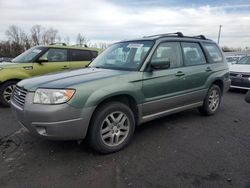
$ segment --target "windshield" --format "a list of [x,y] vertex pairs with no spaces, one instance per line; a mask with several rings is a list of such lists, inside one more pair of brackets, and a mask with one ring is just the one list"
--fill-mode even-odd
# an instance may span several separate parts
[[32,48],[26,51],[18,56],[12,60],[12,62],[23,63],[32,62],[33,59],[43,51],[44,47],[34,47],[36,48]]
[[123,42],[114,44],[97,57],[90,65],[90,67],[105,68],[109,69],[128,70],[138,70],[140,67],[147,54],[155,42],[151,41],[134,41],[132,42]]
[[246,64],[250,65],[250,56],[245,56],[247,57],[244,57],[235,64]]

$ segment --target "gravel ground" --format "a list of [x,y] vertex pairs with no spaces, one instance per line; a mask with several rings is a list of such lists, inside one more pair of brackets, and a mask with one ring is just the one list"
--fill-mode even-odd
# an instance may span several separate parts
[[42,140],[31,136],[25,129],[20,127],[13,118],[11,109],[0,107],[0,187],[16,187],[20,188],[37,187],[100,187],[104,188],[121,187],[147,187],[190,188],[194,187],[211,188],[241,188],[250,188],[250,105],[243,100],[246,93],[236,91],[225,93],[220,111],[215,116],[207,117],[202,116],[194,109],[152,121],[136,128],[132,143],[122,151],[108,155],[101,155],[94,152],[90,149],[85,141],[80,144],[74,141],[60,142]]

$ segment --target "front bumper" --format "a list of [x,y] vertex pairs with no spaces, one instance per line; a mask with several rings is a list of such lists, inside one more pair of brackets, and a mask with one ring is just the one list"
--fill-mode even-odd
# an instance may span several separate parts
[[90,107],[81,109],[73,107],[66,103],[58,105],[49,105],[33,104],[33,97],[34,93],[28,93],[26,97],[24,106],[20,105],[13,100],[11,102],[12,111],[20,124],[29,130],[32,134],[40,137],[44,137],[48,139],[63,140],[73,140],[82,139],[86,136],[90,120],[93,113],[95,107]]
[[230,88],[248,89],[250,89],[250,76],[248,75],[246,75],[238,73],[239,74],[234,75],[234,74],[230,76],[231,81],[231,85]]

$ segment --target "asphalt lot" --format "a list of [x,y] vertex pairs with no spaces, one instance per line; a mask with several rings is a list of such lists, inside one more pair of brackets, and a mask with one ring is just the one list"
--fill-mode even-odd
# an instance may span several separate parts
[[234,91],[225,93],[219,114],[209,117],[202,116],[194,109],[152,121],[137,128],[131,144],[126,148],[118,153],[107,155],[100,155],[92,151],[85,142],[78,144],[74,141],[55,142],[42,140],[29,135],[25,129],[21,128],[13,118],[10,109],[0,107],[0,187],[67,187],[152,187],[183,188],[195,187],[214,188],[233,187],[250,188],[250,105],[244,101],[245,92]]

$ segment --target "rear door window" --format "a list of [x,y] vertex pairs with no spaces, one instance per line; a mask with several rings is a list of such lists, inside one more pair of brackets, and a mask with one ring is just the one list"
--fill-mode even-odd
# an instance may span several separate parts
[[208,43],[203,43],[204,48],[206,51],[208,55],[208,57],[210,61],[210,62],[214,63],[218,63],[223,62],[223,57],[217,45],[216,44]]
[[91,61],[92,59],[92,53],[91,55],[90,51],[86,50],[70,50],[71,54],[71,61]]
[[92,58],[96,58],[98,56],[98,52],[96,51],[91,51],[92,55]]
[[206,64],[206,60],[202,50],[199,44],[198,43],[190,42],[182,42],[181,44],[182,46],[184,58],[184,62],[186,66],[192,66],[197,65]]

